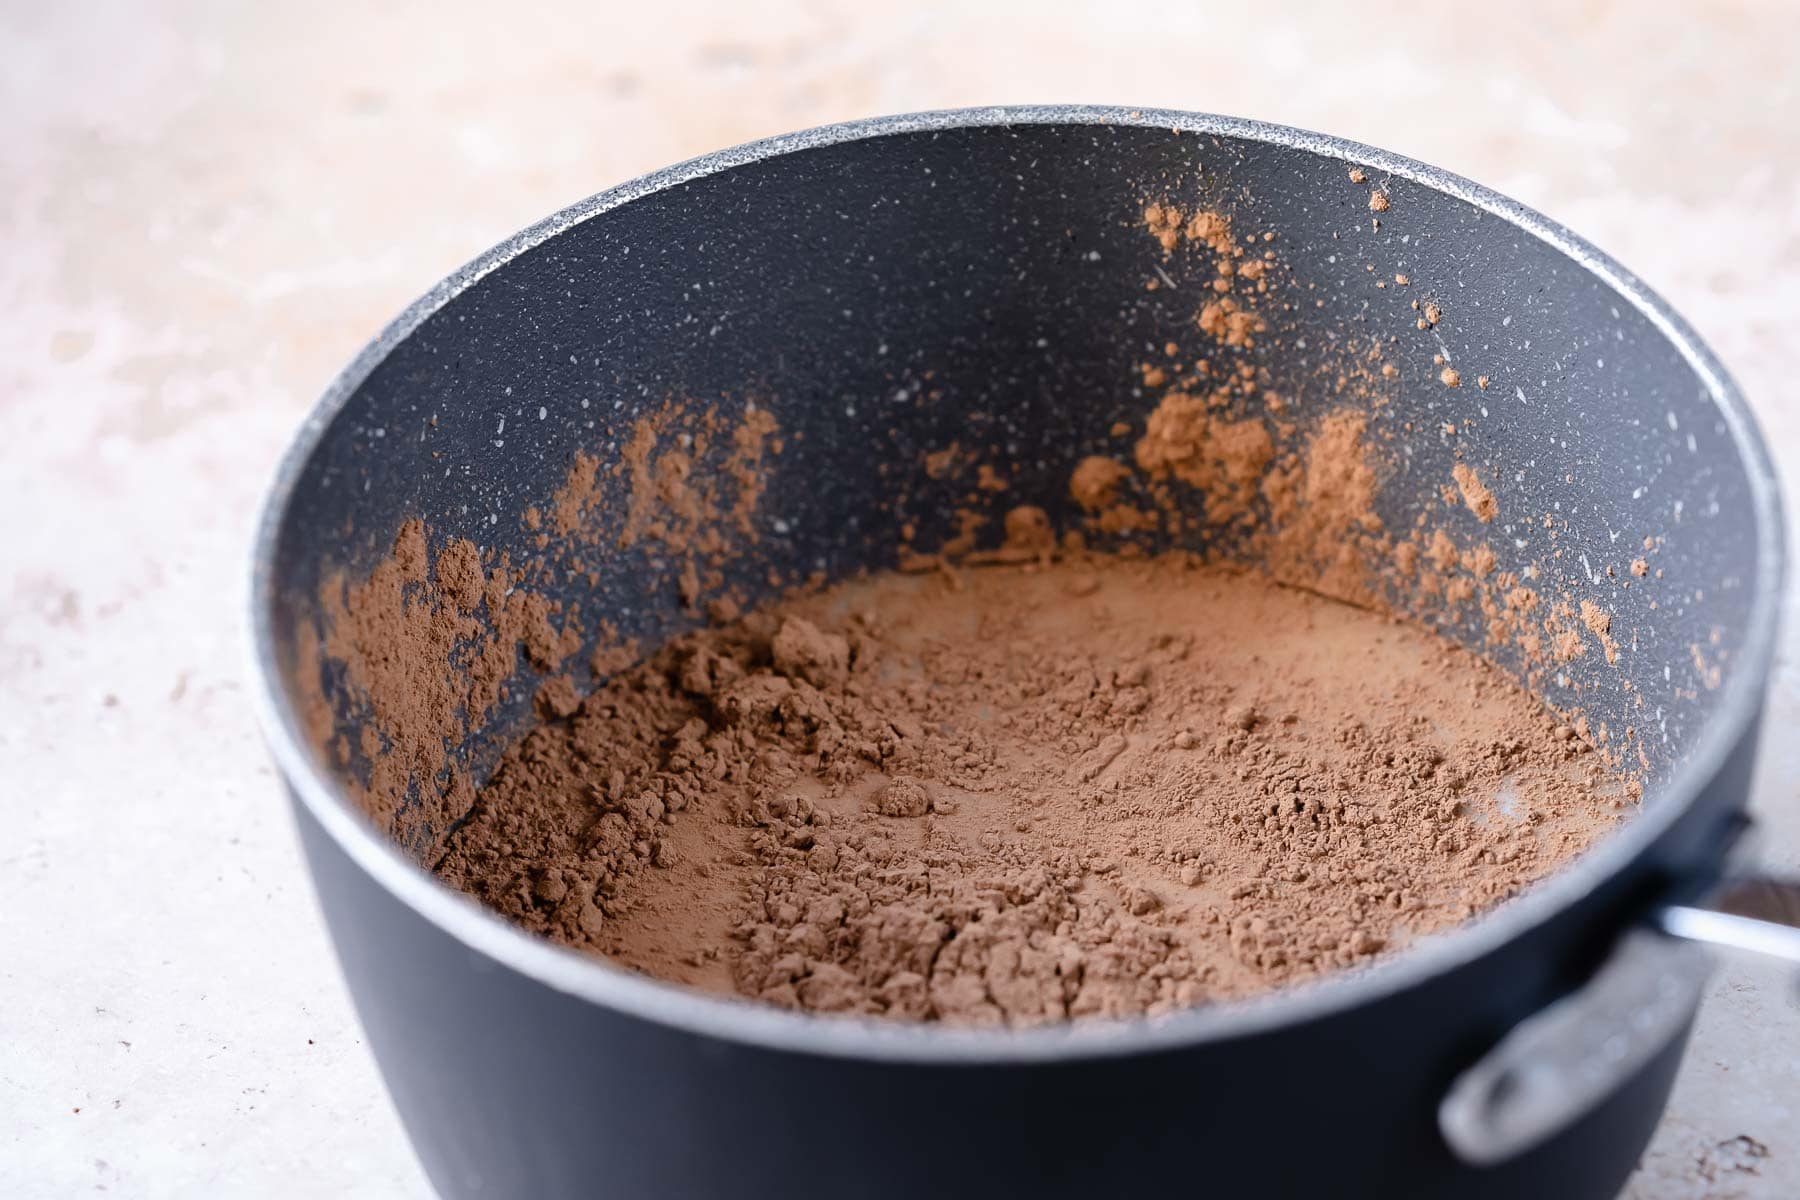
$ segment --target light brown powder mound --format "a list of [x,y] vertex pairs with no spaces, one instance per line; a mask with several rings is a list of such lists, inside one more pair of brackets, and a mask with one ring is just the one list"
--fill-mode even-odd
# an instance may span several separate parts
[[801,1009],[984,1025],[1026,1025],[1100,1014],[1146,1014],[1253,993],[1359,963],[1480,912],[1565,862],[1615,821],[1623,791],[1576,735],[1482,661],[1417,627],[1185,556],[1134,560],[1079,555],[1058,562],[856,580],[675,640],[509,750],[438,871],[528,928],[667,979]]

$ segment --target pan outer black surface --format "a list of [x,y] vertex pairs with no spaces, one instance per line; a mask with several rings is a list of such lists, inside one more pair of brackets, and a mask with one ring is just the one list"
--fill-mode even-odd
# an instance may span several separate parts
[[[1138,1193],[1372,1196],[1611,1195],[1627,1176],[1661,1112],[1685,1032],[1591,1115],[1526,1155],[1491,1169],[1464,1166],[1439,1137],[1433,1114],[1451,1079],[1516,1023],[1578,984],[1654,897],[1715,873],[1746,795],[1780,577],[1780,523],[1767,461],[1736,393],[1702,346],[1634,280],[1550,223],[1459,180],[1365,147],[1252,123],[1174,113],[1023,109],[928,115],[831,128],[722,153],[607,193],[537,227],[450,279],[379,338],[330,392],[282,473],[264,520],[254,611],[274,746],[294,793],[309,862],[371,1045],[427,1172],[445,1196],[1126,1195]],[[1303,294],[1248,354],[1304,415],[1328,408],[1339,364],[1378,337],[1401,378],[1371,420],[1401,444],[1379,499],[1389,528],[1405,527],[1451,476],[1447,421],[1497,494],[1502,516],[1490,527],[1460,509],[1447,518],[1465,540],[1487,539],[1508,570],[1539,562],[1549,578],[1605,600],[1625,649],[1616,668],[1591,651],[1548,685],[1546,699],[1642,737],[1650,762],[1645,812],[1572,869],[1475,926],[1357,977],[1160,1022],[988,1036],[799,1019],[657,985],[532,941],[448,893],[379,842],[297,735],[294,652],[324,569],[368,570],[405,519],[525,557],[520,511],[549,497],[579,449],[613,461],[635,417],[672,395],[768,407],[788,437],[731,582],[763,595],[771,568],[789,577],[891,566],[902,519],[919,521],[924,544],[950,533],[949,500],[914,468],[921,454],[960,440],[1013,478],[1006,503],[1037,502],[1066,522],[1068,467],[1155,403],[1133,389],[1134,368],[1172,338],[1198,352],[1192,321],[1206,273],[1167,263],[1173,287],[1145,288],[1162,257],[1140,224],[1145,200],[1166,197],[1227,212],[1240,234],[1264,232]],[[600,581],[556,595],[650,642],[686,627],[671,563],[640,547],[611,554]],[[526,719],[529,686],[460,751],[481,778]],[[1645,538],[1659,538],[1656,585],[1618,585]],[[1411,300],[1438,297],[1445,320],[1420,332]],[[1436,355],[1459,366],[1463,388],[1438,383]],[[1474,622],[1444,632],[1483,649]],[[1376,229],[1369,188],[1389,197]]]

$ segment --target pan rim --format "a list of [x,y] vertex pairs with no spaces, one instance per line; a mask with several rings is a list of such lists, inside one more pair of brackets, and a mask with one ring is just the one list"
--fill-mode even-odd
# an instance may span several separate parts
[[[291,795],[349,858],[401,903],[462,944],[552,989],[626,1015],[696,1035],[792,1053],[896,1062],[959,1064],[1056,1061],[1140,1054],[1242,1038],[1327,1017],[1387,998],[1502,948],[1586,897],[1640,856],[1691,808],[1760,715],[1774,649],[1785,568],[1783,519],[1774,466],[1750,409],[1726,370],[1690,326],[1632,273],[1558,223],[1484,186],[1422,162],[1334,136],[1236,117],[1127,106],[1029,105],[928,111],[843,122],[762,139],[700,156],[606,189],[522,230],[441,280],[385,327],[332,381],[288,445],[260,506],[254,535],[247,630],[256,718]],[[438,880],[402,856],[324,775],[304,739],[300,717],[282,686],[273,633],[275,544],[299,477],[333,420],[387,356],[436,312],[486,275],[584,220],[698,178],[810,149],[899,135],[1020,125],[1139,126],[1252,141],[1306,152],[1406,180],[1461,200],[1552,246],[1644,316],[1681,354],[1719,409],[1746,471],[1756,517],[1758,577],[1738,672],[1727,682],[1692,754],[1676,771],[1660,800],[1563,869],[1492,912],[1412,945],[1386,962],[1251,998],[1197,1007],[1149,1020],[1091,1019],[1036,1029],[977,1030],[789,1013],[750,1000],[712,995],[663,982],[530,935]]]

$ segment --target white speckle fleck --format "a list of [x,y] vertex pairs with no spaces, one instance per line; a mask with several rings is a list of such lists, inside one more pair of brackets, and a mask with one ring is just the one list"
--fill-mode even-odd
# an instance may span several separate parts
[[499,419],[496,431],[496,435],[500,435],[504,433],[506,423],[506,419],[503,414]]
[[1515,386],[1515,393],[1519,401],[1524,404],[1528,404],[1529,402],[1522,388]]
[[502,448],[505,444],[504,439],[497,438],[492,440],[492,445],[496,448]]
[[777,517],[772,522],[772,527],[777,534],[785,535],[791,530],[787,520]]
[[1666,413],[1667,424],[1671,431],[1678,430],[1679,426],[1676,414],[1672,410]]
[[538,419],[541,421],[547,418],[547,406],[540,406],[538,410]]
[[1636,500],[1642,497],[1644,490],[1643,486],[1634,487],[1632,494],[1632,499]]
[[1694,435],[1690,433],[1686,435],[1686,446],[1690,453],[1697,452],[1697,443]]

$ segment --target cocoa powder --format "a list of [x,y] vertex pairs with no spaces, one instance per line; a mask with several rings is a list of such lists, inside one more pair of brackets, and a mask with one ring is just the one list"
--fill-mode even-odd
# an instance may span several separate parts
[[568,718],[537,727],[507,754],[437,868],[440,876],[535,931],[666,979],[800,1009],[991,1025],[1138,1014],[1249,994],[1366,960],[1473,915],[1560,864],[1616,818],[1623,792],[1574,733],[1480,660],[1418,627],[1180,554],[1141,561],[1075,553],[1051,562],[855,580],[675,640],[585,698]]

